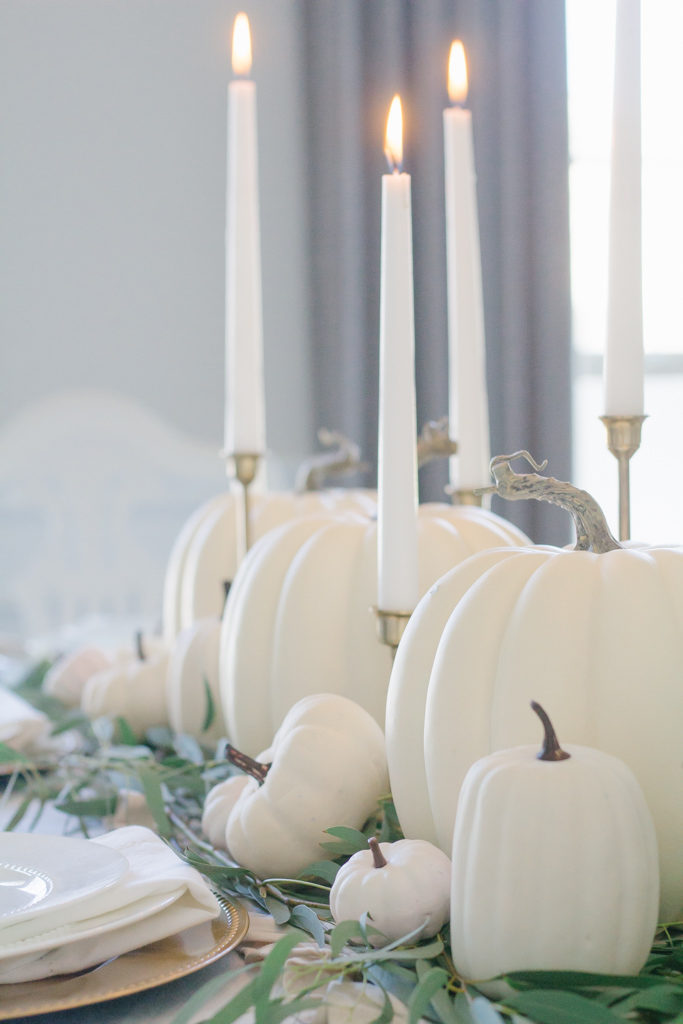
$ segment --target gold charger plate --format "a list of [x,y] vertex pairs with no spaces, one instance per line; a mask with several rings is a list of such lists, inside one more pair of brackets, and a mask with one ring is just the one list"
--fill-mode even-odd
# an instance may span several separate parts
[[220,917],[160,941],[127,953],[82,973],[29,982],[0,985],[0,1020],[22,1017],[91,1005],[146,990],[186,976],[214,962],[238,946],[247,933],[249,922],[248,914],[243,908],[223,900]]

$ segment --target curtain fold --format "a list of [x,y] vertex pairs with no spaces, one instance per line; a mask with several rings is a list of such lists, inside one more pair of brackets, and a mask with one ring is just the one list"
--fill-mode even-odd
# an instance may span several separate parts
[[[310,203],[310,292],[312,299],[314,422],[342,430],[361,444],[365,460],[376,466],[377,436],[380,180],[384,170],[383,131],[391,96],[400,91],[405,111],[405,169],[412,174],[418,425],[447,413],[447,352],[442,110],[446,102],[446,58],[452,38],[461,37],[468,51],[478,182],[492,451],[498,453],[527,448],[537,459],[548,458],[551,475],[568,479],[571,457],[570,336],[566,71],[564,0],[347,0],[303,0],[298,8],[305,41],[304,88],[308,134],[308,191]],[[497,507],[538,541],[564,543],[570,535],[565,515],[548,506],[526,501]],[[444,461],[421,470],[421,498],[442,499],[448,469]]]

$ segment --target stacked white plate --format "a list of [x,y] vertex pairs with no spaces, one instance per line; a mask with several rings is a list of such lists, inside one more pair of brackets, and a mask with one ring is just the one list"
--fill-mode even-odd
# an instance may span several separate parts
[[0,983],[18,982],[78,971],[218,916],[219,905],[199,873],[187,865],[149,829],[130,825],[91,840],[30,834],[0,833]]

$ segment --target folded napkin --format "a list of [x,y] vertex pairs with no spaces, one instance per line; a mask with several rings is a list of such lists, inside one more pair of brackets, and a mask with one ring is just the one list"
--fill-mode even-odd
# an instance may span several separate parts
[[0,687],[0,741],[21,752],[28,751],[49,733],[49,721],[45,715],[34,708],[23,699],[5,687]]
[[[78,902],[0,927],[0,983],[26,981],[80,971],[116,956],[217,917],[220,912],[218,902],[199,873],[185,863],[151,830],[138,826],[128,826],[90,840],[120,851],[128,861],[129,869],[117,883]],[[40,950],[29,951],[40,942]]]

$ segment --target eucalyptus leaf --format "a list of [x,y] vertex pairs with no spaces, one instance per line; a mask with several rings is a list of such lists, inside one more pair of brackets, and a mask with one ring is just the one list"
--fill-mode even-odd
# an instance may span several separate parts
[[101,818],[110,816],[115,813],[117,801],[116,793],[103,796],[84,799],[65,797],[64,799],[55,801],[54,807],[63,813],[80,818]]
[[287,1002],[279,1000],[272,1001],[262,997],[255,1005],[255,1015],[254,1024],[278,1024],[282,1021],[301,1020],[298,1015],[306,1010],[315,1008],[321,1005],[322,1000],[310,997],[300,998]]
[[648,1010],[669,1016],[677,1014],[683,1011],[683,984],[661,983],[650,988],[636,992],[619,1002],[614,1011],[623,1016],[627,1011],[636,1010]]
[[443,990],[449,979],[448,972],[439,967],[433,967],[423,973],[410,999],[409,1006],[409,1024],[417,1024],[430,1005],[432,998],[439,990]]
[[350,920],[341,922],[332,930],[330,937],[331,955],[333,959],[337,958],[346,944],[352,939],[363,939],[363,934],[359,922]]
[[206,706],[205,715],[201,728],[201,732],[208,732],[215,719],[215,705],[210,685],[205,675],[202,679],[204,689],[205,703]]
[[158,776],[151,769],[140,768],[138,777],[142,786],[148,808],[153,817],[160,834],[165,837],[169,837],[173,831],[171,822],[166,812],[164,800]]
[[323,948],[325,944],[325,933],[319,918],[315,912],[309,907],[303,904],[299,904],[292,909],[291,914],[291,923],[309,933],[317,943],[320,948]]
[[319,878],[331,884],[333,883],[340,866],[332,861],[323,860],[314,862],[298,873],[298,877],[302,879],[311,878]]
[[598,989],[608,987],[614,987],[626,989],[635,989],[652,987],[661,981],[657,977],[641,975],[636,976],[616,975],[575,971],[516,971],[505,975],[505,980],[515,989],[543,988],[564,989]]
[[0,742],[0,763],[13,765],[16,764],[26,764],[30,763],[30,759],[22,753],[14,749],[10,746],[4,743]]
[[281,925],[286,923],[290,918],[290,910],[286,904],[272,896],[266,896],[264,899],[266,907],[273,918],[276,924]]
[[202,1008],[204,1004],[235,978],[248,972],[253,973],[254,965],[251,965],[236,969],[212,978],[193,993],[183,1006],[179,1013],[175,1015],[169,1024],[189,1024],[195,1016]]
[[503,1000],[504,1007],[521,1012],[539,1024],[607,1024],[614,1024],[623,1020],[609,1009],[577,993],[560,990],[546,989],[517,993]]
[[323,848],[329,850],[337,856],[344,856],[368,849],[368,842],[367,838],[363,833],[356,829],[345,826],[335,826],[324,830],[330,835],[336,838],[339,842],[333,843],[324,842],[319,844]]
[[384,990],[384,1002],[381,1010],[378,1016],[373,1019],[369,1024],[390,1024],[394,1019],[394,1011],[392,1003],[388,993]]
[[178,755],[186,760],[191,762],[196,765],[203,765],[205,758],[201,746],[195,738],[185,733],[175,735],[173,744],[174,748]]
[[121,716],[116,716],[114,720],[115,722],[115,733],[118,737],[120,743],[132,747],[137,745],[138,739],[136,734],[125,718]]

